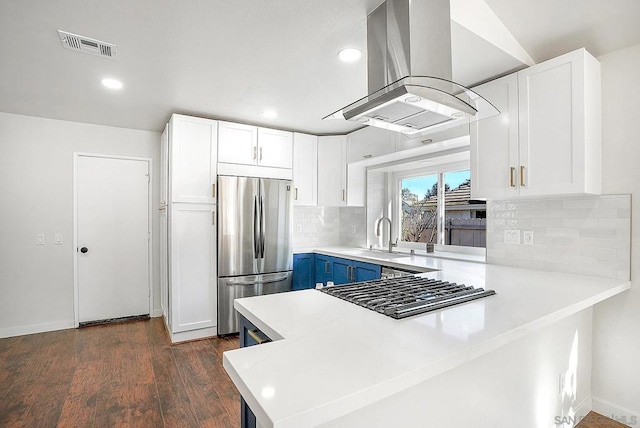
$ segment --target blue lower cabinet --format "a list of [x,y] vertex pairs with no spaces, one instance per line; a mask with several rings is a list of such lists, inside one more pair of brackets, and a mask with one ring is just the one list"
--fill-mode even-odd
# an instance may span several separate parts
[[354,274],[356,282],[380,279],[381,275],[381,267],[382,266],[368,263],[354,262]]
[[350,260],[338,258],[333,258],[333,280],[336,285],[349,283],[352,282],[352,261]]
[[315,254],[315,276],[314,283],[322,283],[326,285],[328,281],[334,281],[333,270],[333,257]]
[[381,275],[381,266],[375,264],[362,262],[336,257],[320,255],[316,254],[315,269],[315,282],[321,282],[326,285],[327,280],[333,281],[336,285],[369,280],[379,279]]
[[292,290],[298,290],[309,289],[315,287],[315,254],[311,253],[306,253],[302,254],[293,254],[293,281]]
[[[266,335],[242,315],[238,313],[239,329],[240,347],[248,347],[257,345],[271,341]],[[241,396],[241,428],[256,428],[257,423],[256,418],[244,399]]]

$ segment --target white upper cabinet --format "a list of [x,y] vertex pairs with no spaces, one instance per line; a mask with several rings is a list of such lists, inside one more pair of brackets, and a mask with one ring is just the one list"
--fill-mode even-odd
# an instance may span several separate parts
[[237,164],[256,164],[258,155],[257,148],[257,140],[258,136],[257,127],[248,125],[219,121],[219,137],[218,162]]
[[222,163],[288,169],[292,169],[293,157],[293,136],[291,132],[277,130],[227,122],[220,122],[219,129],[218,161]]
[[291,169],[293,165],[293,134],[290,132],[265,128],[258,128],[258,160],[257,164],[261,166],[279,168]]
[[294,195],[294,205],[303,206],[316,206],[318,201],[317,196],[317,189],[318,165],[317,158],[318,136],[299,133],[294,133],[293,140],[293,173]]
[[518,130],[518,81],[516,73],[491,81],[473,89],[492,103],[502,113],[498,115],[471,123],[470,131],[471,135],[471,170],[472,198],[506,198],[519,195],[516,183],[515,168],[519,165]]
[[600,63],[584,50],[580,49],[475,88],[501,111],[501,115],[473,122],[471,127],[472,185],[474,198],[501,198],[513,196],[538,196],[572,194],[599,194],[601,190],[601,139]]
[[519,98],[519,123],[520,161],[519,182],[521,195],[541,195],[586,193],[599,194],[601,190],[601,129],[600,63],[585,50],[581,49],[518,72]]
[[346,206],[347,193],[346,184],[346,136],[320,136],[318,139],[318,206]]
[[170,202],[203,203],[215,203],[215,192],[217,157],[217,121],[180,115],[173,115],[170,122],[169,144],[170,196]]

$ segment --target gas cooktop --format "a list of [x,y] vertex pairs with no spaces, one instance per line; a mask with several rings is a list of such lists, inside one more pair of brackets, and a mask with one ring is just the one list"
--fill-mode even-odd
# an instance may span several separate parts
[[493,295],[495,291],[432,279],[411,276],[375,280],[327,287],[322,287],[319,291],[359,305],[396,319],[400,319],[437,310]]

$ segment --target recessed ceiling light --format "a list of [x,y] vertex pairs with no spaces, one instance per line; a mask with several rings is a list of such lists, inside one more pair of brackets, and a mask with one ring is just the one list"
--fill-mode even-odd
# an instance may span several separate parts
[[117,90],[122,88],[123,86],[122,82],[118,80],[109,78],[104,78],[106,79],[102,79],[101,83],[107,88]]
[[263,117],[268,118],[270,119],[275,118],[278,116],[277,112],[276,112],[272,110],[266,110],[262,112]]
[[353,48],[347,48],[340,50],[338,53],[338,57],[344,62],[354,62],[360,59],[362,54],[362,53],[359,49]]

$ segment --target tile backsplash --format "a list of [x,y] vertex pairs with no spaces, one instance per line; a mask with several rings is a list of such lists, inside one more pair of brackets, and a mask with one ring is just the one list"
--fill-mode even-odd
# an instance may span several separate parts
[[[546,198],[515,200],[489,201],[487,212],[487,263],[562,272],[585,274],[608,278],[629,279],[630,273],[631,199],[631,195],[605,195],[589,197]],[[505,243],[505,232],[509,230],[520,230],[520,245]],[[533,231],[533,245],[524,245],[524,231]]]
[[351,246],[364,247],[366,243],[365,208],[361,207],[313,207],[295,206],[294,210],[293,243],[294,249],[327,246]]

